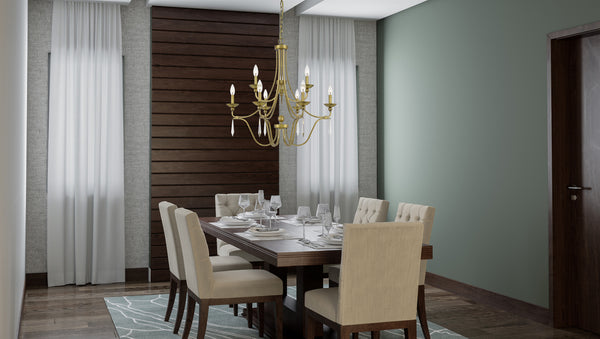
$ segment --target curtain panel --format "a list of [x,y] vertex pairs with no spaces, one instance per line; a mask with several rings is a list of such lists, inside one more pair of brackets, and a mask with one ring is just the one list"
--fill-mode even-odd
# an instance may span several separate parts
[[119,5],[78,2],[70,2],[55,0],[53,6],[50,77],[48,154],[47,223],[47,261],[49,286],[69,284],[99,284],[125,281],[124,222],[124,170],[121,20]]
[[[326,107],[322,105],[328,101],[328,89],[330,85],[333,89],[333,101],[338,104],[333,110],[333,119],[329,121],[321,121],[307,144],[297,149],[297,195],[298,205],[309,205],[314,211],[318,203],[329,203],[332,212],[335,205],[339,205],[343,223],[352,221],[358,201],[358,149],[356,67],[354,21],[350,19],[326,17],[301,16],[299,23],[299,42],[298,73],[301,80],[307,64],[310,68],[310,79],[315,85],[309,93],[310,105],[307,110],[316,115],[325,115]],[[309,129],[313,124],[312,118],[305,118],[305,135],[308,136]]]

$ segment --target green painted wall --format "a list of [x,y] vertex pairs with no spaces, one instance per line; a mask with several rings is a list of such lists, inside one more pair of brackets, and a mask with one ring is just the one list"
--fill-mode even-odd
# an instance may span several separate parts
[[427,265],[430,272],[544,307],[549,307],[548,231],[547,116],[546,46],[548,33],[600,20],[600,0],[431,0],[378,22],[378,196],[390,201],[390,220],[399,201],[429,204],[437,208],[432,237],[435,258]]

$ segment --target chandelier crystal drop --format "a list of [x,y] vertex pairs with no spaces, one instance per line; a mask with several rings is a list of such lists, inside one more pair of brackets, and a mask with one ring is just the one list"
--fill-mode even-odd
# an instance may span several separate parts
[[[259,78],[259,69],[256,64],[253,69],[253,83],[248,86],[253,90],[256,101],[252,101],[257,110],[246,115],[235,115],[235,109],[240,105],[235,100],[235,88],[233,83],[230,88],[231,101],[227,105],[231,111],[232,118],[231,135],[234,136],[234,121],[239,120],[245,123],[253,139],[258,145],[276,147],[282,142],[289,146],[301,146],[307,143],[314,131],[318,123],[322,120],[330,120],[332,116],[332,111],[336,104],[332,102],[333,90],[330,85],[328,92],[328,102],[323,105],[327,107],[327,111],[324,115],[312,114],[305,108],[311,103],[307,100],[310,89],[315,85],[309,83],[310,70],[307,64],[305,68],[304,77],[299,88],[294,91],[290,85],[287,74],[287,52],[288,46],[283,43],[283,21],[284,7],[283,0],[280,0],[279,35],[278,43],[274,48],[276,52],[276,66],[274,79],[270,91],[262,87],[263,83]],[[312,117],[314,121],[306,138],[300,139],[300,135],[305,136],[304,126],[305,122],[305,116]],[[256,135],[247,119],[258,115],[258,126]],[[275,114],[279,104],[279,110],[278,123],[271,124],[271,119]],[[286,110],[292,122],[287,124],[283,114]]]

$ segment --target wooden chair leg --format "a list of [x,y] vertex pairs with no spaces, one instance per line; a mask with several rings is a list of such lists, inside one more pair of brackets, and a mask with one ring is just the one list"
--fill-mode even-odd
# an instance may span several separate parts
[[426,313],[425,302],[424,285],[418,285],[418,293],[417,312],[421,326],[425,339],[431,339],[429,330],[428,325]]
[[200,300],[199,305],[200,305],[199,310],[199,318],[198,333],[197,338],[200,339],[204,339],[205,337],[206,332],[208,315],[209,309],[209,305],[207,301],[204,301]]
[[276,301],[276,338],[279,339],[283,339],[283,299],[281,298],[277,298]]
[[380,337],[380,331],[371,331],[371,338],[374,339],[379,339]]
[[177,290],[177,283],[172,275],[170,278],[170,289],[168,303],[165,317],[164,321],[169,321],[170,317],[173,307]]
[[185,304],[187,292],[187,287],[186,280],[180,280],[179,283],[179,297],[176,321],[174,325],[173,334],[177,334],[182,320],[185,307]]
[[264,337],[264,304],[265,303],[261,302],[259,303],[258,304],[258,308],[259,328],[259,335],[260,337]]
[[305,314],[305,339],[314,339],[315,335],[315,325],[316,321],[310,317],[306,312]]
[[233,310],[234,316],[238,316],[238,304],[234,304],[233,306]]
[[411,323],[407,329],[405,329],[405,338],[408,339],[415,339],[417,338],[416,329],[416,321],[412,322]]
[[189,294],[188,297],[188,303],[186,319],[184,327],[184,331],[182,335],[182,339],[187,339],[189,336],[194,316],[195,305],[195,301]]
[[351,333],[349,329],[347,327],[341,326],[340,329],[339,338],[348,338],[348,337]]
[[247,311],[246,312],[247,320],[247,324],[248,328],[252,328],[253,312],[252,307],[252,303],[247,303],[246,306]]

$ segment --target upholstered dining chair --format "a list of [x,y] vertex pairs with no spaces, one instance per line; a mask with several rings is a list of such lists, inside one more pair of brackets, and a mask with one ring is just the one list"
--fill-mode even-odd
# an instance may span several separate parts
[[[424,227],[422,244],[429,244],[430,242],[435,211],[435,207],[410,203],[400,202],[396,213],[395,220],[397,222],[422,222]],[[426,272],[426,267],[428,260],[421,260],[420,268],[418,294],[417,311],[422,329],[426,339],[430,339],[430,335],[427,322],[425,303],[424,287]]]
[[[353,224],[363,224],[387,221],[387,217],[389,205],[389,201],[371,198],[360,197],[355,214]],[[339,281],[339,277],[340,265],[329,265],[327,268],[330,285],[336,287]]]
[[[181,323],[185,305],[187,288],[185,270],[178,227],[175,218],[175,210],[178,206],[166,201],[159,202],[159,210],[164,231],[170,275],[170,290],[168,303],[165,317],[165,321],[169,321],[173,307],[177,290],[179,290],[179,300],[177,313],[173,333],[177,334]],[[220,271],[244,269],[252,268],[252,264],[240,257],[209,257],[214,271]]]
[[[215,217],[234,216],[243,211],[239,206],[238,201],[240,194],[249,194],[250,206],[245,211],[253,211],[257,197],[257,193],[252,194],[248,193],[229,193],[227,194],[215,194]],[[216,242],[217,246],[217,253],[221,256],[239,256],[251,262],[261,262],[262,260],[232,245],[227,243],[218,238]]]
[[[282,339],[283,283],[278,277],[264,270],[254,269],[214,272],[209,256],[208,245],[196,213],[183,208],[178,208],[175,212],[176,219],[180,236],[182,251],[188,284],[188,303],[186,320],[182,338],[188,338],[194,317],[195,303],[199,303],[199,311],[198,338],[204,338],[206,330],[209,305],[216,305],[245,303],[250,304],[255,302],[259,304],[259,335],[263,336],[264,329],[263,308],[263,302],[274,302],[276,306],[276,338]],[[251,326],[252,320],[251,310],[248,316],[248,325]]]
[[405,338],[416,338],[416,308],[423,230],[423,223],[408,223],[387,222],[368,224],[345,224],[339,287],[317,289],[305,292],[305,314],[306,338],[311,339],[315,337],[315,324],[324,323],[337,332],[339,338],[348,338],[349,334],[370,330],[373,336],[378,337],[380,330],[405,328]]

